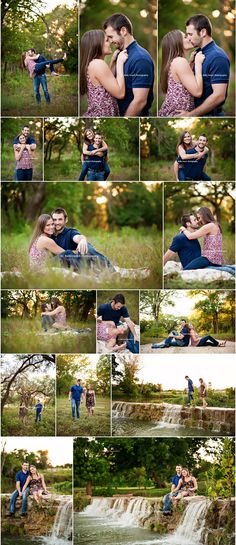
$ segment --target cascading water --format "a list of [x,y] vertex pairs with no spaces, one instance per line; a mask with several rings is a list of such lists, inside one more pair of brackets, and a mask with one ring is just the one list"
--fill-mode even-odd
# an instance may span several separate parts
[[82,514],[85,516],[92,516],[109,520],[109,524],[113,524],[123,526],[138,526],[144,518],[148,517],[152,513],[152,508],[149,502],[144,498],[134,498],[122,497],[120,498],[94,498],[89,506],[88,505]]
[[179,425],[180,423],[181,414],[182,406],[178,405],[176,405],[168,404],[165,408],[164,413],[160,422],[160,424],[166,424]]
[[205,527],[205,521],[207,512],[211,503],[211,501],[206,498],[200,499],[196,498],[196,499],[190,501],[185,511],[182,519],[173,537],[177,539],[181,538],[186,539],[186,538],[193,543],[202,543],[203,535]]
[[72,539],[72,499],[64,497],[61,500],[57,510],[52,530],[51,535],[44,539],[45,545],[65,545],[68,541]]

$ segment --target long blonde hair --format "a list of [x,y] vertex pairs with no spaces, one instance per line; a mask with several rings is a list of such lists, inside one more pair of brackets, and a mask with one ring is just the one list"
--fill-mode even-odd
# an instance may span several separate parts
[[52,219],[50,214],[41,214],[38,219],[33,233],[29,247],[29,253],[32,246],[35,241],[40,235],[44,234],[44,229],[49,219]]

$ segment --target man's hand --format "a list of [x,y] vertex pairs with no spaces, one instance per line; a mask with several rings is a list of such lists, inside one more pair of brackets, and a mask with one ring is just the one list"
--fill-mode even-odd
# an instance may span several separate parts
[[81,255],[85,255],[88,251],[88,247],[86,238],[84,237],[83,237],[78,244],[77,248],[78,252],[80,252]]
[[174,115],[177,117],[192,117],[192,112],[181,110],[177,110],[177,113]]
[[23,492],[21,491],[19,491],[19,497],[22,497],[23,496]]

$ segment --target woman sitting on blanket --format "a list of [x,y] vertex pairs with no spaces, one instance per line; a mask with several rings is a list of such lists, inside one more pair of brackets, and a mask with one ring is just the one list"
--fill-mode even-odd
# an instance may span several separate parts
[[52,310],[46,310],[42,312],[41,311],[41,316],[48,316],[54,318],[54,322],[50,325],[54,328],[60,330],[75,330],[68,325],[67,326],[66,319],[66,312],[65,308],[57,297],[52,297],[51,302],[51,304]]
[[226,344],[226,340],[220,342],[216,340],[216,339],[209,335],[206,335],[202,337],[200,337],[194,329],[194,328],[192,324],[188,324],[189,332],[190,336],[191,346],[198,347],[205,346],[224,347]]
[[128,326],[125,322],[122,326],[116,327],[114,321],[105,321],[97,320],[97,339],[105,342],[106,348],[113,352],[117,352],[122,350],[126,348],[126,341],[118,345],[117,338],[120,335],[125,335],[128,330]]

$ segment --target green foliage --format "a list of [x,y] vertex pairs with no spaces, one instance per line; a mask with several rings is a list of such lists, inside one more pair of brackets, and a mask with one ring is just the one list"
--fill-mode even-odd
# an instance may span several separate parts
[[83,511],[90,503],[90,497],[83,494],[80,490],[74,489],[73,499],[73,503],[74,511],[79,512]]
[[234,495],[235,474],[234,457],[234,444],[232,440],[228,438],[224,439],[222,454],[219,463],[212,466],[206,474],[207,480],[206,486],[208,495],[213,499],[219,496],[223,498],[228,498]]
[[55,407],[51,406],[47,406],[44,410],[42,414],[42,419],[40,423],[35,424],[35,411],[33,407],[29,410],[27,418],[23,424],[18,415],[19,410],[19,406],[10,405],[5,408],[4,413],[2,417],[1,426],[2,436],[55,436]]

